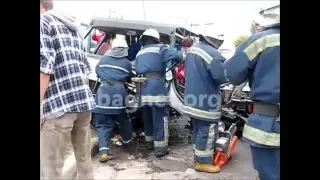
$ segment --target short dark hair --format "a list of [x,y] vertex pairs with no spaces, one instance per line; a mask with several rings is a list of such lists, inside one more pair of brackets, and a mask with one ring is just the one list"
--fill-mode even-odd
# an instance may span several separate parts
[[40,4],[42,4],[43,8],[47,9],[45,10],[49,10],[53,9],[53,0],[40,0]]

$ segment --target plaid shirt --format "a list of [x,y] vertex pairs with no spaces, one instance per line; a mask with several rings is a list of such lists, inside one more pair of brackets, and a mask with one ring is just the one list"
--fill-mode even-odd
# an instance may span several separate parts
[[56,18],[47,14],[42,14],[40,21],[40,72],[51,75],[48,88],[47,88],[44,99],[42,103],[42,111],[41,120],[43,121],[53,116],[61,115],[67,112],[84,112],[89,111],[95,108],[95,102],[91,91],[88,85],[88,81],[87,76],[90,70],[89,64],[87,60],[85,47],[83,44],[83,39],[79,33],[71,30]]

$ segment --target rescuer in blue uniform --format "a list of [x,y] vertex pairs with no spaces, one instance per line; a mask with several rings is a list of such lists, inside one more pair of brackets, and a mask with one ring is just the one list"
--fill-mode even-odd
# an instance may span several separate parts
[[182,52],[178,51],[163,44],[160,44],[160,35],[155,29],[147,29],[140,38],[139,40],[143,48],[138,53],[136,57],[136,70],[137,74],[147,78],[147,79],[142,88],[141,93],[141,102],[143,106],[142,117],[144,124],[144,128],[146,144],[149,149],[154,149],[155,156],[160,157],[166,155],[168,152],[168,139],[169,135],[168,128],[168,112],[167,106],[169,102],[169,98],[167,95],[167,90],[165,84],[166,64],[169,62],[180,62],[183,58]]
[[206,29],[208,30],[200,34],[200,43],[195,44],[188,50],[185,65],[186,69],[185,76],[185,91],[183,112],[190,117],[193,123],[193,135],[194,157],[194,169],[202,172],[215,173],[220,171],[220,167],[213,165],[214,144],[218,136],[218,122],[221,116],[221,100],[220,85],[226,81],[223,70],[223,63],[226,59],[219,53],[218,48],[223,44],[223,34],[216,33],[215,29]]
[[263,28],[262,31],[255,33],[238,47],[233,57],[224,63],[225,69],[225,76],[232,84],[239,85],[248,79],[251,90],[251,98],[254,103],[253,112],[250,116],[248,121],[243,130],[243,140],[250,144],[254,168],[258,171],[260,180],[280,180],[280,19],[280,6],[279,8],[263,12],[260,24]]
[[127,94],[127,92],[124,85],[126,81],[129,81],[132,74],[130,61],[126,58],[128,55],[128,47],[126,41],[120,37],[116,37],[112,42],[111,46],[111,50],[107,51],[105,55],[101,58],[96,68],[96,72],[99,79],[100,77],[101,84],[96,94],[96,103],[97,105],[94,111],[95,114],[96,128],[99,144],[100,157],[100,161],[104,162],[110,159],[109,156],[110,149],[109,148],[109,142],[111,138],[113,129],[117,120],[119,124],[120,128],[120,133],[122,137],[122,142],[127,145],[132,139],[132,128],[131,123],[126,112],[126,106],[125,102]]

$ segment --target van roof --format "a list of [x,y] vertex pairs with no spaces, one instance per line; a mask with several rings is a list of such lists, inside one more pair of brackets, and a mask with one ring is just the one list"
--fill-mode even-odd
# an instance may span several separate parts
[[197,34],[190,31],[182,27],[177,25],[160,23],[144,21],[131,20],[127,20],[110,18],[99,17],[95,17],[91,19],[90,24],[91,27],[100,29],[107,32],[110,31],[125,29],[128,30],[137,31],[141,33],[147,29],[150,28],[156,29],[159,33],[169,35],[174,33],[173,31],[176,29],[182,33],[183,34],[185,33],[186,35],[197,36]]

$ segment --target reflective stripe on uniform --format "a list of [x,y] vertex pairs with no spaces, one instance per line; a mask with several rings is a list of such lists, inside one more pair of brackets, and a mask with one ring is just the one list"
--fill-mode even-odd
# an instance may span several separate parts
[[193,47],[190,48],[188,53],[195,54],[199,56],[208,64],[210,64],[210,62],[211,62],[213,58],[205,51],[199,48]]
[[127,141],[124,141],[122,138],[122,142],[126,144],[131,142],[133,139],[133,137]]
[[105,147],[103,147],[99,149],[99,151],[104,150],[109,150],[109,148]]
[[216,120],[214,119],[219,119],[221,116],[221,112],[211,112],[198,109],[193,108],[188,106],[184,106],[181,108],[183,113],[187,115],[189,115],[202,118]]
[[154,140],[153,136],[145,136],[145,141],[150,142]]
[[169,96],[141,96],[141,102],[146,103],[161,103],[170,102]]
[[271,47],[280,46],[280,34],[271,34],[262,37],[256,40],[247,47],[243,52],[248,56],[249,60],[253,60],[257,55],[266,49]]
[[215,136],[215,124],[211,124],[209,128],[208,134],[208,138],[206,148],[206,150],[211,150],[213,147]]
[[124,73],[129,73],[129,71],[128,70],[121,67],[112,65],[108,65],[104,64],[105,65],[99,65],[99,69],[101,67],[106,67],[119,70],[126,72]]
[[104,106],[96,105],[96,108],[107,109],[124,109],[127,107],[125,106],[118,107],[112,106]]
[[273,133],[269,133],[255,128],[247,125],[245,125],[243,131],[243,137],[247,138],[247,139],[259,144],[270,146],[280,147],[280,134]]
[[196,145],[195,148],[195,155],[199,157],[211,157],[213,154],[213,147],[215,136],[215,124],[211,124],[208,131],[208,137],[207,141],[206,148],[205,150],[200,150],[196,149]]
[[160,47],[148,47],[143,49],[142,49],[137,53],[136,57],[140,56],[141,55],[147,53],[155,53],[159,54],[160,50]]
[[211,157],[213,154],[213,150],[201,150],[195,149],[195,155],[199,157]]
[[168,118],[166,117],[164,117],[164,140],[162,141],[154,141],[154,147],[156,148],[167,147],[168,145],[169,132],[168,127]]
[[260,180],[258,171],[256,170],[255,169],[256,179],[256,180]]

